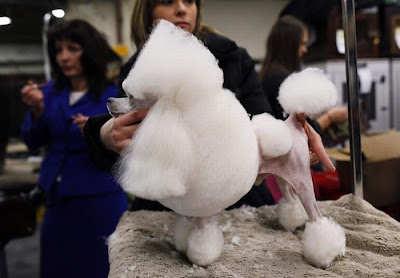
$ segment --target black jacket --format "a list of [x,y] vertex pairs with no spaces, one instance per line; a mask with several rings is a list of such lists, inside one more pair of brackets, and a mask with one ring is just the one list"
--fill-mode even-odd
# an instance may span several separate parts
[[283,82],[289,75],[288,73],[282,71],[278,71],[273,73],[265,75],[262,80],[262,84],[264,92],[271,106],[273,115],[278,119],[284,120],[286,118],[284,114],[284,111],[279,102],[277,99],[279,91],[280,86]]
[[[260,114],[266,112],[272,113],[270,105],[264,94],[256,73],[254,69],[254,63],[245,49],[237,46],[235,42],[223,36],[213,33],[209,33],[204,37],[203,41],[205,45],[217,59],[224,74],[224,87],[234,92],[237,98],[250,115]],[[102,144],[99,137],[101,126],[112,116],[106,115],[100,115],[95,117],[90,117],[84,128],[84,133],[88,146],[90,154],[92,158],[98,166],[105,170],[110,171],[120,155],[106,149]],[[256,206],[273,203],[271,196],[264,184],[253,188],[247,195],[255,194],[254,198],[246,195],[238,204],[246,204]],[[153,210],[166,209],[157,203],[136,198],[133,204],[132,210],[148,209]],[[121,86],[122,82],[126,77],[137,59],[138,53],[135,53],[121,69],[119,84],[120,96],[125,94]]]

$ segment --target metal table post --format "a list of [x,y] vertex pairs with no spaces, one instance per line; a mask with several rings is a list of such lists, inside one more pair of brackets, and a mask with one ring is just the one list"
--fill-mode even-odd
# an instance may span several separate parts
[[345,36],[345,47],[346,71],[348,94],[349,123],[351,163],[352,167],[352,193],[359,197],[363,198],[362,162],[361,148],[360,127],[359,91],[358,85],[357,64],[356,33],[355,21],[354,0],[342,0],[342,8],[343,24]]
[[7,262],[6,257],[5,246],[7,242],[5,241],[0,241],[0,278],[8,278],[8,273]]

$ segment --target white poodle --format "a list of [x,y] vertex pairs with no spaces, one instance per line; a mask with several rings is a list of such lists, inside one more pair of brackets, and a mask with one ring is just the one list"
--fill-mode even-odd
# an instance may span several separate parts
[[[259,174],[274,173],[278,175],[281,173],[268,168],[269,161],[275,161],[288,156],[303,155],[309,166],[308,146],[304,145],[305,153],[291,152],[293,146],[297,146],[291,126],[266,114],[254,117],[253,124],[247,114],[232,92],[223,88],[223,74],[216,59],[202,43],[194,36],[166,21],[160,20],[122,86],[129,98],[109,100],[109,109],[111,114],[116,115],[141,107],[152,107],[133,138],[131,145],[125,149],[121,155],[117,177],[124,190],[142,198],[158,201],[178,214],[174,231],[174,243],[178,251],[185,252],[193,263],[199,265],[209,265],[218,259],[223,249],[223,236],[218,224],[210,220],[212,216],[236,202],[250,190]],[[317,210],[315,203],[310,210],[310,221],[319,225],[325,225],[319,212],[314,216],[313,211]],[[300,188],[309,186],[304,184],[292,184],[287,181],[303,201]],[[316,261],[306,255],[315,265],[326,266],[325,260],[318,264],[322,252],[318,252]],[[314,253],[308,246],[305,238],[305,254]],[[310,174],[309,168],[299,167],[295,170],[304,171]],[[330,253],[329,264],[335,256],[342,253],[333,251],[333,258]],[[321,249],[329,249],[322,242]],[[295,119],[287,122],[296,124]],[[282,175],[282,181],[288,177]],[[289,202],[291,195],[286,195]],[[316,202],[311,197],[310,202]],[[334,229],[329,226],[326,230]],[[314,237],[313,230],[310,237]]]

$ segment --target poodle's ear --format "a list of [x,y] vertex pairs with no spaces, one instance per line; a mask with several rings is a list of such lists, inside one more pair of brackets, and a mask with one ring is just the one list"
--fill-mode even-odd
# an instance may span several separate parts
[[168,99],[160,99],[153,107],[136,133],[131,144],[127,149],[123,151],[121,161],[119,162],[118,179],[124,190],[137,196],[145,199],[154,200],[160,200],[171,197],[178,197],[186,194],[186,181],[188,173],[192,167],[194,158],[193,155],[192,142],[182,122],[179,111],[170,103]]
[[267,159],[273,158],[284,155],[289,152],[292,147],[293,143],[293,138],[292,133],[285,123],[283,121],[275,119],[273,116],[267,113],[264,113],[259,115],[254,116],[252,120],[252,124],[257,137],[258,142],[260,146],[262,156]]

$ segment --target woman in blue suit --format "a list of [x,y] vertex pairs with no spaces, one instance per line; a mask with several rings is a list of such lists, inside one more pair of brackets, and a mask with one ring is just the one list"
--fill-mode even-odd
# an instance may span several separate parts
[[108,98],[117,96],[117,88],[106,79],[106,60],[107,42],[93,26],[82,20],[70,20],[54,26],[48,33],[48,52],[55,78],[42,88],[31,82],[21,90],[22,100],[29,108],[22,129],[23,139],[31,151],[46,145],[46,154],[42,164],[39,181],[40,185],[46,193],[47,199],[41,237],[41,277],[76,277],[107,277],[109,268],[106,240],[114,230],[121,215],[127,208],[127,199],[125,194],[110,175],[96,167],[89,157],[82,132],[83,127],[89,116],[107,112],[106,103]]

